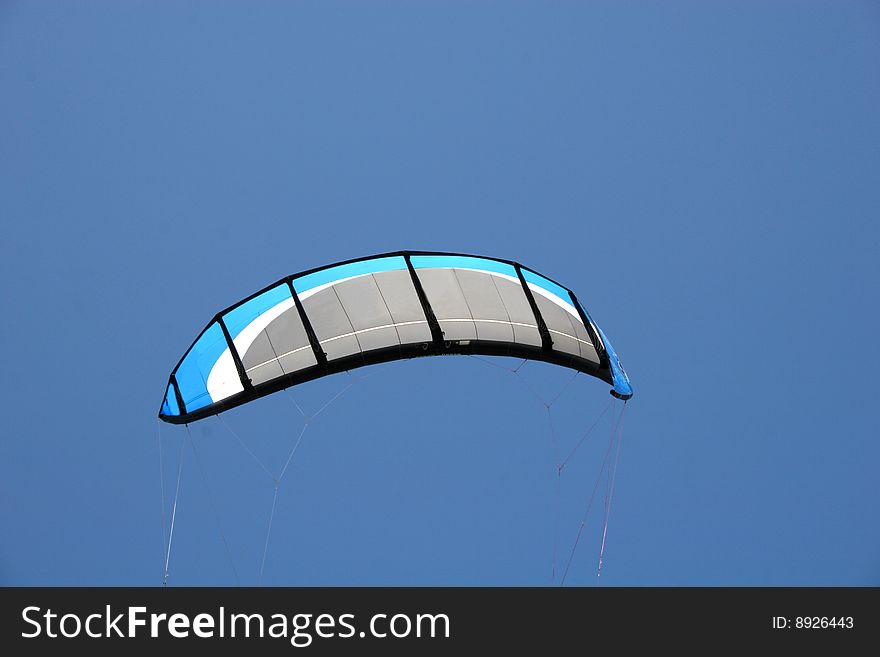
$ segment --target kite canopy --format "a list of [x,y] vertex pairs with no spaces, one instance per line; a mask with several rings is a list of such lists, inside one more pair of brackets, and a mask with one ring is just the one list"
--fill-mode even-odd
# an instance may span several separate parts
[[305,381],[375,363],[415,357],[450,354],[476,354],[528,358],[564,366],[592,375],[612,385],[611,394],[626,401],[633,393],[630,382],[612,346],[569,289],[515,262],[458,254],[404,251],[342,262],[287,277],[217,314],[192,344],[172,372],[158,417],[175,424],[192,422]]

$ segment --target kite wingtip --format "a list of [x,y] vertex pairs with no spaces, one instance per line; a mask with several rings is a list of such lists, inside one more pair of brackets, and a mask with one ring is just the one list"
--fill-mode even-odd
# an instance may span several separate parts
[[633,394],[634,393],[630,392],[623,394],[612,388],[609,392],[614,397],[623,401],[627,401],[632,398]]

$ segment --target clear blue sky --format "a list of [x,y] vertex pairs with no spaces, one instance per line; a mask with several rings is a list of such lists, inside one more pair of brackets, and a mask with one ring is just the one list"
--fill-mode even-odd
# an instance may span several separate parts
[[[572,287],[616,345],[637,392],[629,405],[601,581],[602,585],[880,584],[877,299],[880,248],[880,7],[874,2],[335,3],[331,2],[6,2],[0,5],[0,263],[4,312],[0,484],[0,582],[7,584],[160,584],[163,553],[156,415],[170,369],[213,313],[286,274],[338,260],[403,248],[462,251],[516,259]],[[470,358],[422,360],[378,366],[313,422],[280,490],[263,582],[298,584],[549,584],[555,508],[559,508],[559,553],[569,550],[608,431],[590,438],[566,471],[556,507],[553,464],[542,409],[511,376]],[[171,564],[171,584],[235,584],[256,583],[273,491],[271,481],[215,418],[191,426],[204,477],[187,445]],[[282,393],[225,417],[259,458],[277,470],[302,423],[289,398]],[[609,400],[606,384],[579,377],[559,401],[558,440],[569,447]],[[592,514],[568,583],[594,585],[600,526]],[[345,375],[293,390],[298,402],[312,410],[346,384]],[[166,506],[184,430],[164,425]],[[528,364],[522,374],[550,396],[566,373]]]

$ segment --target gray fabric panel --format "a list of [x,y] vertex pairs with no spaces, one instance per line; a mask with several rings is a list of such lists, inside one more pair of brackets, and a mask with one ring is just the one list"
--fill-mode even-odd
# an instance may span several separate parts
[[317,361],[310,345],[285,355],[280,358],[280,363],[283,370],[288,373],[311,366],[316,365]]
[[[475,321],[477,339],[513,342],[515,337],[510,323],[510,319],[494,282],[495,276],[468,270],[456,269],[454,271],[466,300],[471,314]],[[496,320],[489,322],[482,322],[478,320]]]
[[553,343],[553,350],[568,353],[576,356],[580,356],[580,352],[579,343],[574,339],[568,335],[563,335],[559,333],[551,331],[551,336]]
[[328,360],[334,360],[342,357],[359,353],[361,351],[359,343],[355,336],[347,336],[343,338],[326,340],[319,341],[325,354],[326,353]]
[[365,331],[357,334],[357,337],[362,351],[366,351],[391,346],[398,346],[400,343],[396,327],[388,327],[379,329]]
[[572,324],[575,331],[576,337],[589,343],[591,342],[589,335],[583,325],[582,322],[574,319],[572,319]]
[[576,332],[575,335],[579,338],[587,343],[579,342],[580,353],[581,357],[596,363],[599,364],[599,359],[596,351],[592,344],[592,342],[588,333],[581,322],[573,319],[572,323]]
[[408,270],[374,273],[372,276],[381,293],[395,323],[414,321],[425,321],[425,316],[414,287]]
[[258,336],[248,351],[248,355],[256,361],[252,364],[245,365],[247,375],[255,385],[274,379],[283,375],[284,373],[280,364],[273,354],[265,331]]
[[265,330],[260,335],[249,350],[248,354],[255,354],[269,355],[267,358],[254,365],[246,366],[248,376],[255,385],[274,379],[283,375],[315,365],[316,361],[311,346],[307,346],[293,352],[284,354],[279,353],[280,358],[276,359],[273,354]]
[[[308,339],[296,308],[294,307],[286,311],[274,320],[269,325],[257,338],[242,357],[242,362],[249,376],[254,384],[259,384],[290,372],[317,364]],[[268,360],[273,362],[264,365]]]
[[[266,329],[266,333],[279,357],[283,354],[305,346],[310,346],[308,338],[296,307],[292,307],[283,313],[269,324]],[[313,357],[310,364],[317,364]]]
[[[533,291],[534,298],[544,321],[548,328],[555,332],[551,332],[554,350],[580,356],[581,354],[578,341],[571,337],[576,335],[572,316],[567,312],[540,294]],[[561,336],[559,332],[566,334]]]
[[395,323],[419,322],[415,324],[407,324],[396,327],[401,344],[413,343],[430,342],[432,338],[426,318],[408,270],[374,273],[373,277],[381,293]]
[[397,329],[401,344],[431,342],[432,338],[429,325],[426,320],[422,320],[419,324],[409,324],[402,326],[398,326]]
[[361,352],[356,336],[338,337],[346,334],[353,333],[354,330],[336,294],[335,286],[319,291],[301,302],[323,350],[330,360]]
[[[392,325],[395,321],[388,309],[386,300],[372,274],[340,283],[334,286],[344,309],[354,328],[358,332],[357,339],[362,351],[399,345],[398,330]],[[418,300],[410,279],[410,288],[417,304]],[[424,312],[420,318],[424,320]],[[398,274],[402,272],[392,272]],[[409,275],[408,271],[404,274]]]
[[443,321],[451,319],[467,319],[471,317],[467,302],[452,271],[448,269],[437,269],[430,268],[417,270],[418,277],[433,311],[447,340],[464,340],[477,338],[476,329],[472,321]]
[[[258,335],[258,336],[251,345],[242,359],[242,362],[246,371],[250,370],[247,375],[253,380],[256,374],[260,376],[260,382],[279,376],[283,373],[275,360],[277,354],[273,350],[265,330]],[[251,370],[256,366],[267,361],[274,361],[271,365],[260,367],[255,370]],[[285,352],[279,352],[279,356]]]
[[472,321],[454,321],[438,320],[441,329],[445,340],[473,340],[477,339],[476,327]]
[[579,343],[580,348],[581,352],[581,357],[594,363],[597,365],[601,362],[600,361],[598,354],[593,346],[581,343]]
[[541,346],[542,344],[540,333],[537,328],[519,326],[518,324],[513,326],[515,340],[517,343],[535,346]]
[[521,285],[517,282],[513,282],[499,277],[494,277],[494,281],[505,308],[512,322],[530,325],[527,327],[513,324],[514,342],[536,346],[541,346],[542,342],[536,326],[534,315],[523,290]]
[[481,320],[475,320],[475,323],[478,339],[484,340],[510,342],[514,342],[514,337],[513,330],[510,324],[504,319],[504,323],[492,322]]
[[391,325],[394,321],[377,284],[372,274],[345,281],[334,286],[344,309],[358,334],[357,339],[362,351],[400,345],[397,329]]
[[371,274],[338,283],[334,286],[339,299],[355,331],[359,331],[364,329],[390,325],[393,321],[376,283]]

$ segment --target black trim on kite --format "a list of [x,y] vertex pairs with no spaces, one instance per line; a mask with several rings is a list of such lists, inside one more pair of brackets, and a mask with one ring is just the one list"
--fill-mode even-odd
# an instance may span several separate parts
[[176,377],[173,373],[170,377],[170,381],[172,385],[174,390],[175,396],[181,415],[186,415],[186,410],[184,401],[181,394],[176,380]]
[[556,351],[549,351],[537,346],[480,340],[460,340],[437,346],[432,342],[396,345],[360,353],[328,361],[326,367],[312,366],[254,386],[220,401],[179,416],[167,416],[160,414],[160,419],[173,424],[185,424],[226,411],[275,392],[328,375],[349,371],[360,367],[397,360],[444,355],[476,355],[520,357],[572,368],[613,385],[610,371],[582,358]]
[[429,326],[434,344],[440,346],[444,345],[444,334],[435,315],[415,269],[411,262],[411,257],[409,253],[404,252],[403,256],[409,272],[416,292]]
[[288,277],[286,281],[292,295],[297,310],[312,349],[315,358],[319,366],[326,367],[327,363],[327,357],[322,348],[315,332],[293,285],[293,277]]
[[217,314],[216,320],[220,326],[234,362],[237,371],[244,389],[252,388],[253,384],[248,376],[227,327],[223,318],[222,314]]
[[516,271],[528,302],[533,312],[542,342],[542,346],[544,350],[552,350],[553,341],[552,338],[527,282],[522,273],[522,267],[518,263],[514,263],[514,267]]

